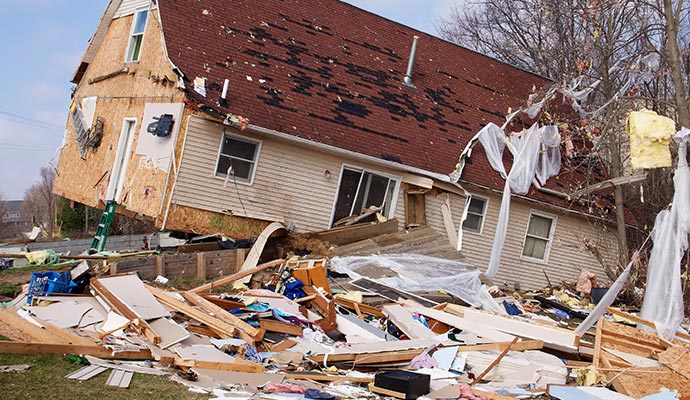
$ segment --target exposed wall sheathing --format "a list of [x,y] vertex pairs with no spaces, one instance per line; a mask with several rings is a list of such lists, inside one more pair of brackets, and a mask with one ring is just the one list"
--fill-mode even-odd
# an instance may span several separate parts
[[[167,174],[154,168],[150,162],[144,162],[144,156],[134,154],[146,102],[183,102],[183,93],[174,87],[176,79],[169,62],[164,56],[162,38],[156,12],[150,12],[148,18],[140,61],[135,63],[124,63],[133,16],[113,19],[103,42],[75,92],[74,98],[79,101],[84,97],[97,96],[96,115],[104,119],[103,137],[100,146],[94,150],[89,149],[85,161],[80,158],[71,121],[68,122],[69,139],[61,152],[55,184],[55,193],[91,206],[99,206],[99,200],[104,196],[110,180],[109,172],[113,165],[124,118],[137,118],[131,156],[125,178],[123,205],[130,211],[154,217],[158,215],[167,178]],[[89,84],[90,79],[106,75],[126,67],[130,72]],[[178,122],[183,124],[184,117]],[[178,140],[178,151],[181,144]]]

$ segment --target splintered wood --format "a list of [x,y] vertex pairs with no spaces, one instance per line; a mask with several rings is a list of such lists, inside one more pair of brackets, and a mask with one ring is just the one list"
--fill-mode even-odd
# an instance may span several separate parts
[[[664,340],[654,331],[647,331],[606,320],[602,317],[598,322],[594,353],[593,365],[599,370],[604,371],[617,391],[621,393],[635,398],[639,398],[657,393],[663,388],[678,390],[682,399],[690,395],[690,382],[688,362],[690,358],[690,344],[676,339],[671,343]],[[657,360],[664,365],[645,367],[647,363],[634,357],[641,357],[650,361]],[[649,322],[636,318],[640,324],[654,326]]]

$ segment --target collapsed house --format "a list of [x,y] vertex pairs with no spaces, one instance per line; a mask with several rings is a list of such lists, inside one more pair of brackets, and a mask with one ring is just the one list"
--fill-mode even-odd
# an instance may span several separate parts
[[[460,155],[477,132],[491,122],[501,124],[509,110],[520,108],[534,91],[551,83],[546,79],[338,1],[276,1],[251,2],[151,0],[111,0],[72,80],[77,85],[55,183],[55,193],[90,206],[102,207],[106,201],[117,201],[119,211],[151,219],[162,229],[201,233],[221,232],[236,238],[255,237],[274,220],[301,232],[330,229],[337,221],[373,207],[385,218],[398,220],[400,229],[428,225],[455,245],[461,232],[463,253],[468,261],[483,269],[491,255],[504,182],[478,145],[458,176],[453,175]],[[585,247],[584,238],[595,245],[599,258],[614,265],[618,251],[612,220],[587,206],[571,203],[564,194],[581,185],[582,171],[572,170],[560,174],[540,190],[533,188],[513,200],[497,282],[542,288],[549,276],[556,283],[585,267],[605,277],[600,261]],[[514,131],[530,127],[527,120],[514,122]],[[612,210],[611,201],[603,200],[604,208]],[[354,20],[362,29],[351,29]]]

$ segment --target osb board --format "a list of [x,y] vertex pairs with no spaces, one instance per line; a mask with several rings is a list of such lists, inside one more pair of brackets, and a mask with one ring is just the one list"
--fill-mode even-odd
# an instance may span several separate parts
[[[165,228],[169,230],[176,230],[201,234],[210,234],[218,232],[225,234],[236,239],[243,239],[257,237],[270,223],[270,222],[229,215],[183,206],[173,204],[170,208]],[[158,227],[162,224],[162,217],[155,222]]]
[[678,346],[674,346],[659,354],[658,360],[662,363],[686,378],[686,379],[690,379],[690,350],[684,347]]
[[640,372],[617,372],[609,374],[611,379],[616,374],[618,383],[614,382],[614,387],[625,394],[634,398],[640,398],[660,392],[662,388],[666,388],[676,390],[681,394],[681,400],[690,400],[690,381],[666,367],[642,368],[633,367],[637,371],[643,370]]
[[[54,189],[55,193],[91,206],[97,206],[107,189],[109,178],[101,179],[112,168],[117,150],[123,119],[128,117],[137,119],[132,152],[136,149],[137,138],[146,102],[170,102],[174,94],[173,102],[183,102],[183,93],[174,87],[175,75],[163,53],[160,27],[155,13],[150,13],[143,44],[141,60],[137,63],[124,63],[133,16],[114,19],[94,60],[90,65],[75,93],[75,99],[79,101],[84,97],[98,96],[95,115],[104,118],[104,127],[101,145],[95,151],[88,149],[86,161],[81,159],[71,121],[67,125],[69,137],[61,153]],[[156,171],[150,163],[143,163],[144,156],[132,154],[128,165],[123,193],[126,197],[126,206],[128,210],[156,218],[159,211],[167,175],[161,171]],[[120,70],[125,67],[129,68],[131,72],[91,84],[87,80]],[[172,83],[164,84],[159,80],[165,76]],[[69,110],[64,110],[66,117]]]
[[602,328],[603,332],[601,340],[603,348],[616,350],[644,357],[651,357],[655,351],[662,351],[667,347],[655,332],[645,331],[632,327],[602,319]]

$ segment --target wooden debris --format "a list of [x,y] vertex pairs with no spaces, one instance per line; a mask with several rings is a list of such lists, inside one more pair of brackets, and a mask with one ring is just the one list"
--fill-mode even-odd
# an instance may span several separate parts
[[[206,312],[196,309],[178,300],[167,294],[162,290],[150,286],[146,286],[149,290],[161,303],[206,325],[223,338],[233,338],[238,332],[236,327],[215,317],[210,315]],[[253,345],[254,341],[249,338],[249,343]]]
[[151,351],[147,349],[135,351],[120,351],[116,352],[103,346],[95,344],[87,345],[75,345],[59,343],[13,342],[15,341],[0,341],[0,354],[20,354],[29,355],[52,354],[75,354],[88,355],[108,359],[148,360],[153,358]]
[[233,283],[243,278],[272,267],[274,267],[282,264],[286,261],[283,259],[278,259],[260,265],[248,270],[241,271],[235,274],[213,281],[190,290],[190,292],[197,293],[207,292],[216,287],[218,287]]
[[137,331],[142,333],[151,343],[156,344],[161,343],[161,336],[144,320],[139,319],[138,315],[116,296],[112,293],[97,279],[91,279],[90,285],[98,295],[106,301],[110,307],[116,311],[119,314],[132,321],[131,327]]

